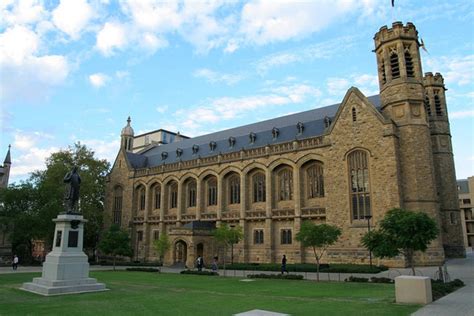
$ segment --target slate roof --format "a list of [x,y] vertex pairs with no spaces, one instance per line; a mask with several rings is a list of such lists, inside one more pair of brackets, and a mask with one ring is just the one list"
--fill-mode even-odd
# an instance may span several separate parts
[[[325,129],[324,119],[327,117],[333,119],[341,103],[328,106],[288,115],[264,121],[238,127],[192,138],[164,145],[156,146],[139,153],[133,153],[127,152],[127,157],[133,168],[148,168],[180,161],[186,161],[198,158],[239,151],[242,149],[248,149],[260,147],[270,144],[275,144],[322,135]],[[367,98],[376,108],[380,109],[380,99],[378,94]],[[303,133],[298,134],[297,125],[300,121],[304,126]],[[273,139],[272,128],[278,128],[278,137]],[[256,137],[254,143],[250,143],[249,133],[254,133]],[[235,143],[233,147],[229,146],[229,137],[235,138]],[[216,148],[212,151],[210,147],[210,142],[215,142]],[[182,150],[182,155],[178,158],[176,152],[178,148]],[[193,153],[193,145],[199,146],[198,152]],[[163,152],[166,152],[168,156],[165,160],[161,157]]]

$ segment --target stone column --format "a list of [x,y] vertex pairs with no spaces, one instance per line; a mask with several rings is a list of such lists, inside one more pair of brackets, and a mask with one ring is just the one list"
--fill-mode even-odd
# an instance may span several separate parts
[[265,180],[266,186],[265,184],[266,194],[266,210],[265,229],[264,236],[265,258],[266,262],[274,262],[275,258],[274,257],[274,248],[273,231],[272,218],[271,220],[272,212],[273,195],[272,180],[272,172],[268,169],[266,169],[265,174]]
[[197,179],[196,182],[196,220],[200,220],[201,219],[202,207],[202,202],[201,204],[202,198],[202,194],[201,190],[202,185],[202,181],[201,179]]
[[164,220],[165,212],[166,203],[165,205],[166,198],[165,200],[165,186],[163,183],[160,187],[160,222],[161,224]]
[[217,179],[217,192],[218,196],[217,207],[217,219],[221,221],[223,208],[224,207],[224,203],[223,180],[223,176],[221,175],[219,175]]
[[143,243],[142,247],[144,248],[144,260],[146,261],[148,260],[150,244],[150,225],[148,221],[149,216],[151,209],[151,203],[152,199],[150,199],[150,187],[146,185],[145,190],[145,209],[144,213],[143,234]]
[[293,191],[294,206],[295,216],[300,216],[301,214],[301,190],[300,175],[300,171],[296,166],[293,172]]
[[241,174],[240,177],[240,218],[244,220],[246,215],[245,212],[247,208],[247,185],[246,180],[247,178],[245,174]]
[[304,254],[305,250],[301,244],[301,243],[296,240],[296,235],[299,231],[301,226],[301,201],[302,197],[305,193],[302,194],[301,190],[302,184],[304,189],[304,184],[300,183],[301,179],[300,169],[296,166],[293,174],[294,196],[293,194],[294,202],[295,214],[293,224],[292,237],[295,249],[297,249],[297,253],[295,255],[295,262],[304,262]]
[[183,187],[183,183],[184,182],[180,181],[178,183],[178,189],[177,207],[177,212],[176,216],[177,216],[176,222],[176,226],[179,227],[181,226],[181,219],[183,204],[183,196],[184,192]]

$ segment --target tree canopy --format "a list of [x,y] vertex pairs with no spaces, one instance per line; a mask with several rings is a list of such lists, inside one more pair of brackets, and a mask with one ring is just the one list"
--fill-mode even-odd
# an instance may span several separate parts
[[224,266],[224,273],[225,275],[225,270],[226,258],[227,250],[229,246],[232,248],[232,252],[231,256],[233,257],[233,245],[238,243],[243,237],[242,229],[240,226],[232,227],[228,226],[226,223],[222,223],[213,233],[215,240],[220,244],[224,246],[224,254],[223,258]]
[[114,270],[117,256],[124,256],[128,257],[132,256],[133,252],[130,245],[130,238],[128,232],[120,228],[118,225],[114,224],[105,233],[99,244],[99,248],[104,254],[108,255],[113,256],[113,260]]
[[163,260],[164,256],[171,246],[171,243],[168,236],[165,231],[161,233],[158,239],[153,242],[153,246],[154,248],[157,252],[159,257],[160,263],[163,263]]
[[426,251],[429,243],[437,237],[439,233],[439,229],[435,221],[425,213],[396,208],[387,212],[387,213],[380,223],[380,228],[372,231],[364,235],[362,239],[363,245],[373,252],[375,256],[382,258],[391,258],[401,254],[405,256],[414,276],[415,272],[413,256],[415,251]]

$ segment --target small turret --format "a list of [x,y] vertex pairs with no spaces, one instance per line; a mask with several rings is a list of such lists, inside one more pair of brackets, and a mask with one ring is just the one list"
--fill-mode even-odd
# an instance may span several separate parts
[[122,129],[121,134],[121,148],[123,148],[127,151],[132,151],[133,149],[134,130],[133,129],[130,124],[131,120],[130,115],[127,120],[127,125]]
[[3,166],[0,166],[0,188],[6,188],[8,185],[9,181],[9,177],[11,165],[11,156],[10,152],[11,146],[9,144],[7,153],[4,162]]
[[438,120],[444,121],[448,121],[446,102],[445,93],[446,89],[444,85],[444,80],[441,74],[437,72],[434,76],[431,72],[427,72],[423,79],[423,83],[425,90],[424,105],[429,121]]

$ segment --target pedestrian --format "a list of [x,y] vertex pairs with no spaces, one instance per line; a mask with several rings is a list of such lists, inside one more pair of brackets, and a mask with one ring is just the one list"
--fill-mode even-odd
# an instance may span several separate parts
[[18,265],[19,261],[19,259],[17,255],[15,254],[13,259],[12,266],[13,270],[17,270]]
[[290,273],[287,271],[286,264],[287,262],[286,255],[283,255],[281,266],[281,273],[282,275],[285,271],[288,275]]
[[201,256],[198,256],[197,260],[196,261],[198,271],[202,271],[203,264],[203,260]]
[[211,264],[212,272],[213,272],[217,273],[218,267],[218,258],[216,255],[213,259],[212,266]]

